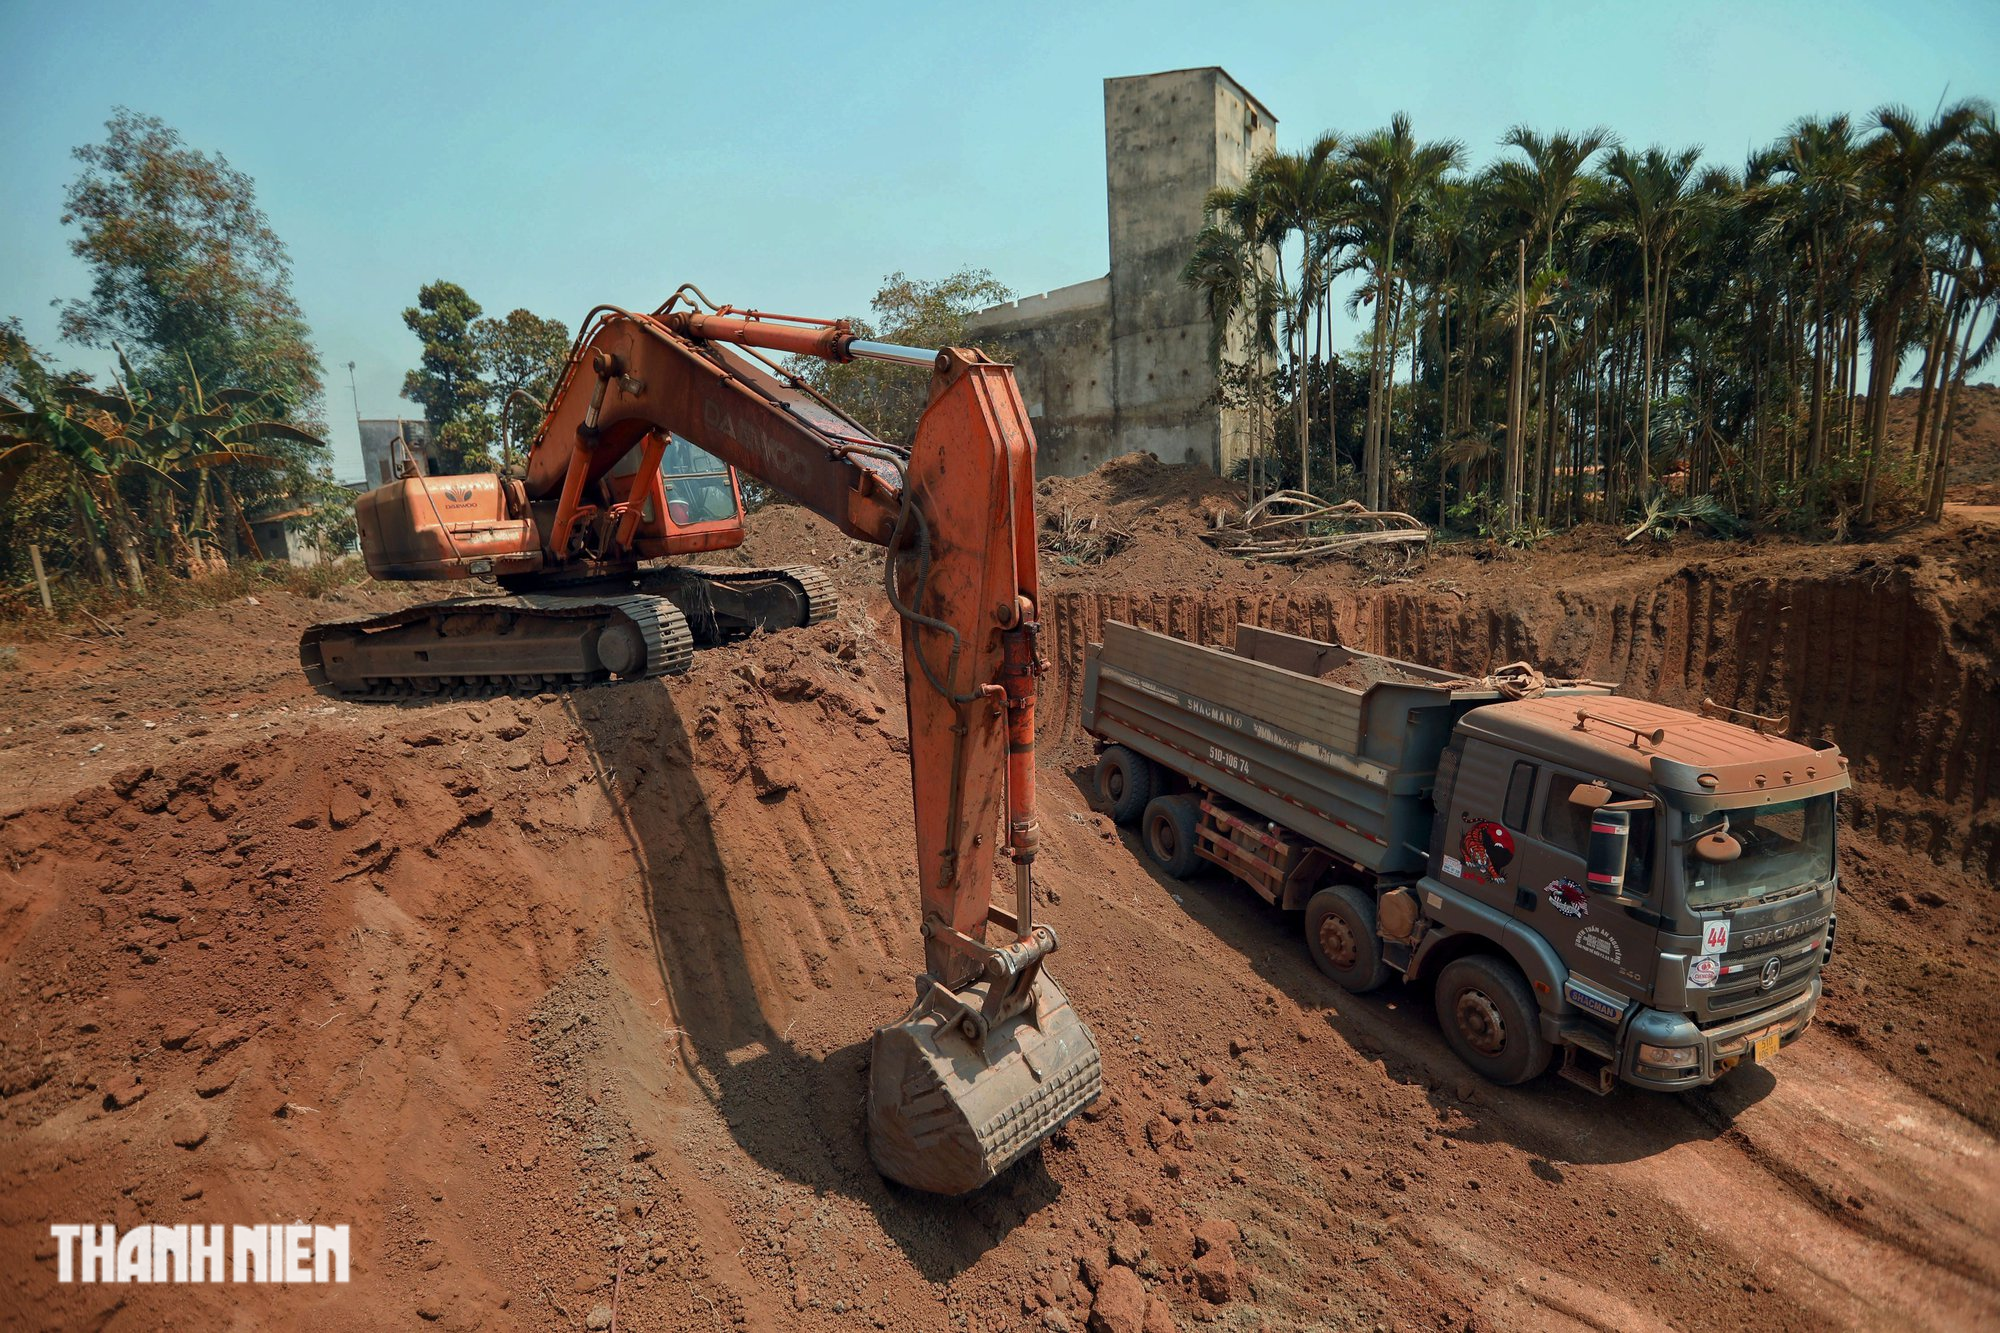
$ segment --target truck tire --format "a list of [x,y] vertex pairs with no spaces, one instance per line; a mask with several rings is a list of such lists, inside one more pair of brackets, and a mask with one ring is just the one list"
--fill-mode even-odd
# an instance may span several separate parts
[[1137,821],[1153,798],[1156,787],[1155,772],[1151,761],[1121,745],[1113,745],[1106,748],[1099,757],[1095,772],[1097,790],[1115,823],[1128,826]]
[[1142,841],[1149,856],[1166,874],[1175,879],[1186,879],[1195,873],[1202,862],[1196,851],[1198,814],[1193,797],[1176,795],[1154,797],[1145,808],[1141,828]]
[[1530,1081],[1548,1068],[1554,1049],[1540,1034],[1538,1007],[1523,975],[1511,962],[1488,955],[1472,955],[1450,962],[1439,975],[1435,991],[1438,1022],[1449,1045],[1468,1066],[1488,1080],[1504,1086]]
[[1371,896],[1353,885],[1341,884],[1321,889],[1308,901],[1304,916],[1305,935],[1310,958],[1323,973],[1350,992],[1360,994],[1379,988],[1387,978],[1388,969],[1383,960],[1377,928],[1376,906]]

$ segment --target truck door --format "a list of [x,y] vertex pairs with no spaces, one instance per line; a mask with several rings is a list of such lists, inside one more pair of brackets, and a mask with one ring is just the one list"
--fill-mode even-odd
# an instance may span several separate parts
[[1500,819],[1512,753],[1479,739],[1467,740],[1456,766],[1448,809],[1440,811],[1438,873],[1445,883],[1505,912],[1519,882],[1515,862],[1516,838]]
[[[1571,972],[1619,995],[1641,1001],[1649,999],[1660,923],[1654,838],[1655,818],[1651,811],[1634,812],[1625,892],[1645,900],[1643,906],[1616,905],[1586,890],[1585,868],[1591,812],[1570,802],[1572,788],[1592,782],[1588,776],[1554,765],[1521,760],[1514,766],[1503,818],[1524,824],[1516,839],[1519,865],[1515,913],[1553,945]],[[1613,801],[1633,800],[1639,793],[1613,788]]]

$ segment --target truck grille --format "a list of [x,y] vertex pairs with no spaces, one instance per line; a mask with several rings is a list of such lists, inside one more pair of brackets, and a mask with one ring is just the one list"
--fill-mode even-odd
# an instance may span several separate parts
[[[1819,965],[1825,938],[1822,922],[1805,941],[1788,942],[1780,947],[1725,954],[1722,958],[1723,973],[1713,989],[1688,991],[1697,1006],[1705,1019],[1730,1019],[1793,997],[1806,988]],[[1778,977],[1768,988],[1763,985],[1765,969],[1774,957],[1779,963]]]

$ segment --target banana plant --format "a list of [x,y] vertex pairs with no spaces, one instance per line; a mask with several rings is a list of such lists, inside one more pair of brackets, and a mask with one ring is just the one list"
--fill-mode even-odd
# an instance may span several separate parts
[[127,578],[143,590],[143,577],[131,548],[118,540],[113,514],[118,503],[112,479],[123,466],[111,433],[92,417],[87,386],[51,374],[22,347],[7,358],[11,392],[0,396],[0,504],[8,503],[30,465],[45,461],[60,470],[62,490],[68,498],[80,543],[91,557],[101,582],[113,582],[107,545],[115,545],[127,560]]
[[[212,479],[248,538],[250,527],[223,468],[237,466],[271,470],[286,468],[288,460],[257,448],[273,440],[324,448],[318,436],[272,415],[284,405],[276,395],[232,387],[209,390],[189,364],[187,378],[172,395],[150,391],[120,350],[120,373],[109,390],[53,375],[25,352],[10,359],[13,396],[0,395],[0,503],[5,501],[28,463],[48,461],[63,469],[79,528],[103,578],[110,578],[105,542],[118,551],[133,590],[145,591],[136,533],[144,526],[153,531],[155,563],[189,555],[185,542],[213,540],[210,516],[219,510],[208,495]],[[149,521],[142,525],[126,500],[126,485],[137,478],[146,493]],[[186,523],[181,518],[180,496],[193,497]]]
[[[287,460],[258,448],[273,441],[286,441],[324,449],[324,441],[299,426],[275,418],[284,401],[274,394],[232,387],[209,390],[189,362],[186,379],[171,396],[152,392],[121,354],[117,394],[97,394],[101,404],[121,423],[130,469],[146,473],[156,543],[172,543],[177,557],[200,559],[200,541],[214,538],[206,516],[220,509],[209,497],[211,482],[226,501],[253,552],[256,545],[225,468],[237,466],[269,471],[285,469]],[[188,521],[182,522],[179,496],[192,497]],[[167,553],[156,549],[156,560]]]

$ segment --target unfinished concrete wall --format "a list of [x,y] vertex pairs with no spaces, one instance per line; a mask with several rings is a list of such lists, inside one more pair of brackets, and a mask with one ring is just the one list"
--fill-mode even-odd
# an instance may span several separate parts
[[[1275,118],[1221,68],[1209,67],[1105,80],[1107,200],[1111,269],[1109,276],[979,312],[968,324],[971,341],[1014,360],[1037,432],[1043,474],[1077,475],[1119,454],[1143,449],[1173,463],[1194,462],[1225,472],[1248,451],[1248,427],[1241,413],[1222,411],[1214,402],[1216,379],[1213,334],[1200,298],[1179,277],[1203,222],[1203,202],[1212,188],[1242,185],[1255,158],[1274,145]],[[1224,354],[1240,357],[1241,332],[1232,330]]]
[[1108,206],[1111,258],[1112,349],[1117,430],[1122,451],[1146,450],[1169,462],[1194,462],[1223,472],[1233,463],[1241,430],[1211,402],[1216,386],[1211,326],[1200,296],[1180,280],[1203,220],[1203,203],[1212,188],[1242,184],[1255,155],[1274,143],[1273,118],[1222,69],[1211,67],[1105,81]]
[[1108,278],[1100,278],[983,310],[967,321],[968,340],[994,357],[1012,361],[1038,444],[1038,472],[1044,475],[1079,475],[1121,452],[1117,444],[1112,397],[1111,336]]

